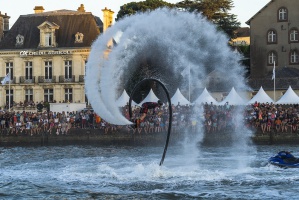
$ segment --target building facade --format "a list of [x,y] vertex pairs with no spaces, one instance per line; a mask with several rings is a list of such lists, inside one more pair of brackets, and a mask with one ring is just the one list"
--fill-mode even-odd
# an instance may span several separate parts
[[60,10],[45,12],[43,6],[37,6],[34,8],[35,14],[21,15],[9,31],[3,32],[0,44],[0,79],[2,80],[8,73],[10,77],[10,81],[5,84],[0,86],[0,107],[4,107],[9,102],[16,104],[27,102],[86,102],[84,87],[85,68],[93,41],[97,38],[100,33],[111,25],[113,12],[107,9],[103,9],[104,17],[109,17],[109,20],[104,19],[104,24],[99,17],[95,16],[90,12],[86,12],[82,3],[76,11],[68,10]]
[[[299,37],[298,33],[299,27],[299,1],[291,0],[272,0],[262,8],[262,9],[246,22],[250,27],[250,37],[251,51],[250,55],[251,63],[251,78],[262,78],[271,76],[274,65],[275,65],[277,78],[287,78],[291,75],[298,76],[299,64]],[[291,73],[287,73],[283,71],[291,71]]]
[[248,27],[240,27],[242,28],[238,28],[235,32],[235,38],[233,38],[230,42],[231,45],[234,46],[246,46],[250,45],[250,28]]

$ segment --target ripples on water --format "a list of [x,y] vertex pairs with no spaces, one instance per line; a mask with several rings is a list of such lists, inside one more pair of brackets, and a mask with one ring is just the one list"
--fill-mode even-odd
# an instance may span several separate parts
[[[295,146],[262,146],[254,147],[251,154],[238,156],[238,152],[232,152],[232,148],[222,147],[199,147],[195,150],[184,152],[181,145],[169,147],[163,167],[158,166],[163,149],[162,147],[106,147],[86,146],[26,147],[0,148],[0,199],[136,199],[270,199],[296,199],[298,188],[299,176],[298,169],[281,169],[267,164],[267,159],[280,150],[286,150],[293,151],[295,156],[299,155]],[[241,164],[246,162],[246,166]]]

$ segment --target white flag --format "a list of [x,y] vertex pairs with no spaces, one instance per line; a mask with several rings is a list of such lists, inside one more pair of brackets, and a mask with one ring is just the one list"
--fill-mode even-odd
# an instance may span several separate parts
[[182,76],[184,77],[190,73],[189,68],[190,67],[186,67],[181,73]]
[[3,78],[2,82],[1,80],[2,85],[5,85],[7,81],[8,83],[10,80],[10,73],[9,73]]
[[276,79],[275,78],[275,62],[274,60],[274,65],[273,69],[272,80]]

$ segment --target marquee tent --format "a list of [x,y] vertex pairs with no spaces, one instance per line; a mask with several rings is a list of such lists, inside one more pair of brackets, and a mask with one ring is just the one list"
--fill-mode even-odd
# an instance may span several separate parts
[[252,104],[256,102],[256,101],[260,103],[273,103],[273,101],[266,93],[262,87],[261,87],[256,95],[250,100],[249,100],[248,104]]
[[298,104],[299,102],[299,98],[297,94],[295,93],[291,87],[290,85],[288,89],[285,93],[276,103],[277,104]]
[[190,103],[182,94],[179,89],[180,88],[178,88],[175,93],[171,99],[171,103],[176,106],[176,104],[177,106],[179,102],[180,104],[181,105],[189,105]]
[[210,104],[211,102],[215,105],[218,105],[218,103],[210,94],[207,90],[206,87],[201,94],[193,103],[194,104],[199,104],[208,102],[206,103]]
[[154,93],[152,89],[151,89],[147,96],[146,97],[146,98],[141,101],[138,105],[141,105],[146,102],[157,102],[159,100],[155,94]]
[[[118,107],[122,107],[128,104],[129,102],[130,97],[129,96],[125,90],[124,90],[122,94],[116,101],[116,103]],[[131,102],[132,106],[137,105],[134,101]]]
[[245,105],[246,103],[246,101],[238,94],[234,88],[234,86],[229,93],[225,98],[223,98],[225,99],[218,104],[223,105],[227,102],[231,105]]

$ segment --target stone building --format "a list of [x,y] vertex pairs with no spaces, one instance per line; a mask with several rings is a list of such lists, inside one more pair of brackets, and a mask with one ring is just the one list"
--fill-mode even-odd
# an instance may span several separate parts
[[[299,90],[299,37],[298,33],[299,27],[299,1],[289,0],[271,0],[253,16],[246,22],[250,27],[250,61],[251,65],[250,69],[251,73],[249,84],[254,90],[258,90],[261,86],[273,97],[274,87],[277,91],[276,100],[287,90],[290,85],[294,90]],[[274,64],[275,66],[275,85],[272,79]]]
[[90,52],[91,45],[98,36],[100,34],[112,24],[113,11],[103,8],[104,24],[99,17],[95,16],[90,12],[86,12],[82,3],[76,11],[66,9],[44,12],[43,6],[36,6],[34,9],[34,14],[21,15],[12,27],[8,31],[9,16],[0,14],[0,23],[4,24],[4,29],[0,29],[1,42],[0,43],[0,77],[1,81],[7,74],[10,74],[10,82],[0,86],[0,108],[9,102],[48,102],[86,102],[84,87],[85,66]]
[[238,28],[235,32],[235,38],[230,41],[230,42],[232,46],[243,46],[250,45],[250,28],[248,27],[240,27],[242,28]]

